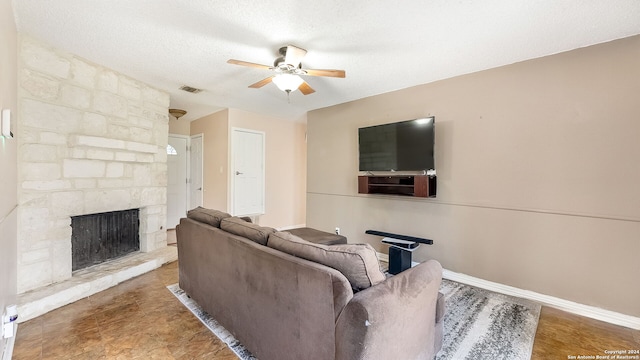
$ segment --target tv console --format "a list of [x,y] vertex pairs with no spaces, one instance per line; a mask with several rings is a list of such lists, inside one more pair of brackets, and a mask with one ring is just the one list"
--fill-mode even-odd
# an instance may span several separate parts
[[433,245],[433,240],[397,234],[378,231],[376,230],[366,230],[365,233],[372,235],[383,236],[382,242],[390,245],[389,250],[389,273],[394,275],[410,268],[412,264],[412,252],[418,248],[420,244]]
[[406,240],[402,240],[384,237],[381,241],[383,243],[409,250],[417,248],[420,244],[419,243]]
[[366,175],[358,177],[358,193],[363,194],[383,194],[407,196],[420,197],[436,197],[436,188],[437,182],[435,176],[423,175]]

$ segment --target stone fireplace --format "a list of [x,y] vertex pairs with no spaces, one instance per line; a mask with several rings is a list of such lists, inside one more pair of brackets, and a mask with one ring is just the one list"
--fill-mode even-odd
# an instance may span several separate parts
[[82,215],[139,208],[139,246],[141,252],[149,252],[166,246],[166,183],[167,179],[166,148],[168,137],[168,94],[122,74],[50,46],[26,35],[19,36],[18,119],[16,139],[18,143],[18,291],[22,293],[72,278],[71,218]]

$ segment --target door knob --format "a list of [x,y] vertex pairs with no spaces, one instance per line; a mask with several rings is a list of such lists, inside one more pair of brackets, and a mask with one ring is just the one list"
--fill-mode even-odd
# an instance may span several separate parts
[[202,190],[202,187],[201,187],[196,190],[200,191]]
[[235,173],[236,175],[240,175],[244,173],[237,171]]

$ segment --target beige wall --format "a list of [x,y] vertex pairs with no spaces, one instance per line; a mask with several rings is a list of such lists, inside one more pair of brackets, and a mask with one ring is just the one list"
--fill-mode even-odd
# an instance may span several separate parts
[[230,162],[230,140],[232,127],[265,132],[266,141],[265,148],[265,215],[259,217],[258,222],[266,226],[284,228],[304,225],[306,214],[306,145],[305,141],[306,123],[266,116],[236,109],[227,109],[191,122],[191,135],[204,134],[204,206],[227,211],[230,198],[228,193],[230,178],[228,170]]
[[191,122],[190,135],[203,134],[203,206],[209,208],[218,209],[223,211],[227,211],[228,147],[228,133],[229,129],[228,118],[228,110],[223,110]]
[[[4,312],[5,306],[16,303],[17,283],[17,213],[16,209],[17,203],[17,144],[16,139],[5,139],[0,136],[0,252],[1,256],[0,261],[0,313]],[[0,0],[0,109],[11,109],[13,124],[13,132],[16,133],[15,119],[17,118],[17,34],[10,0]],[[5,347],[6,339],[0,339],[0,354]]]
[[186,120],[180,120],[170,115],[169,116],[169,134],[186,135],[186,136],[190,135],[190,122]]
[[305,197],[306,187],[306,145],[305,140],[306,124],[235,109],[229,109],[230,127],[254,130],[265,132],[266,141],[265,148],[265,214],[259,218],[260,223],[269,226],[278,228],[302,225],[305,223],[305,216],[306,201]]
[[[436,258],[449,270],[504,284],[640,317],[640,290],[638,286],[640,243],[640,127],[640,35],[629,38],[393,92],[310,112],[308,116],[308,170],[307,225],[328,230],[338,225],[351,242],[368,242],[385,252],[378,238],[364,234],[366,228],[430,238],[436,242],[433,246],[422,246],[414,255],[419,260]],[[438,177],[437,199],[420,199],[357,194],[358,157],[357,129],[363,126],[404,120],[427,115],[436,116],[436,165]]]

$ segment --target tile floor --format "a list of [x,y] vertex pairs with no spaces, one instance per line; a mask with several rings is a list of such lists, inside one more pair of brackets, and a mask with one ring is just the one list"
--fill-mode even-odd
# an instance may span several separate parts
[[153,271],[122,283],[114,287],[71,304],[19,325],[13,356],[14,360],[29,359],[141,359],[237,359],[234,353],[202,324],[167,290],[166,286],[177,282],[177,262],[173,262]]
[[[234,353],[205,327],[167,290],[166,286],[178,282],[178,269],[176,261],[153,271],[19,325],[13,360],[54,359],[207,359],[222,360],[237,359]],[[534,360],[566,359],[571,355],[595,356],[604,354],[604,350],[640,350],[640,331],[613,325],[549,308],[543,306],[536,335],[532,356]]]
[[640,351],[640,330],[635,330],[588,318],[579,316],[548,307],[543,306],[540,317],[533,349],[532,358],[536,360],[557,359],[569,359],[571,355],[577,358],[581,356],[585,359],[592,359],[600,356],[605,360],[607,355],[604,350],[631,350]]

